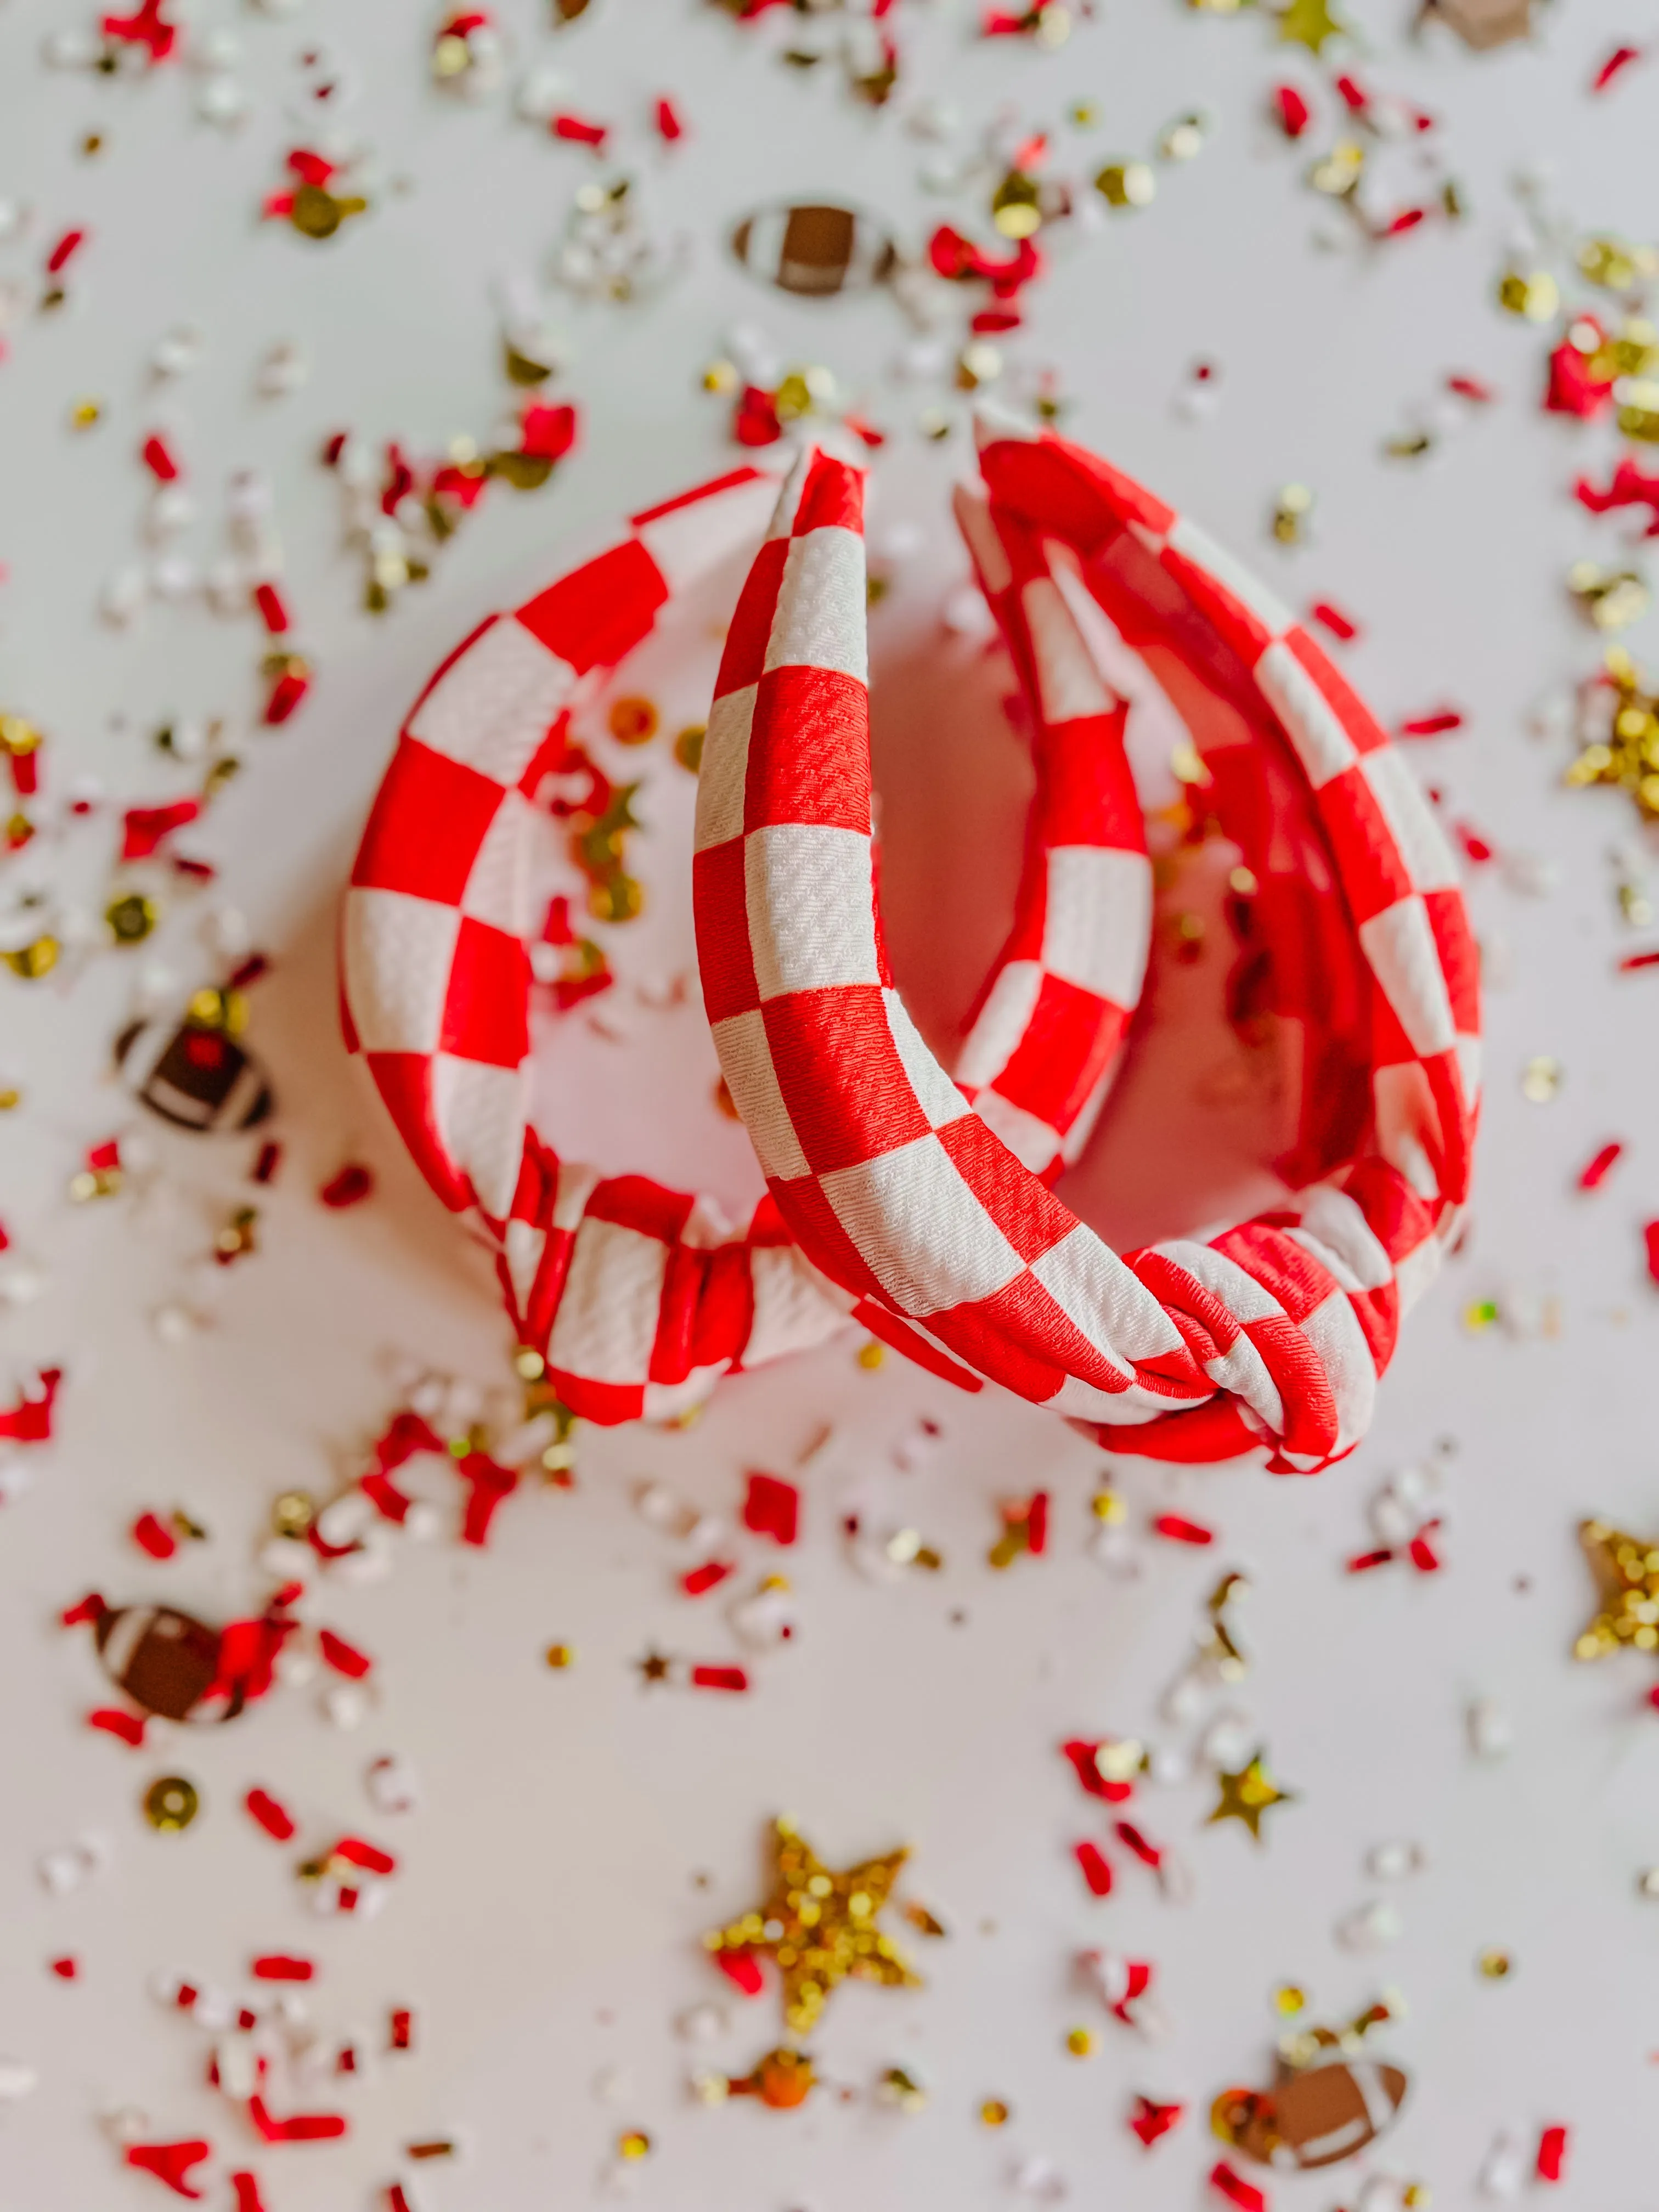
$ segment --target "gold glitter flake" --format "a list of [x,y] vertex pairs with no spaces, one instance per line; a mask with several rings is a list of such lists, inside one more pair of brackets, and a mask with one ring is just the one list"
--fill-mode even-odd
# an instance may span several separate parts
[[880,1341],[872,1339],[860,1346],[856,1356],[858,1364],[866,1370],[872,1371],[881,1369],[885,1358],[885,1347]]
[[145,1816],[150,1826],[160,1832],[179,1832],[188,1827],[198,1815],[200,1802],[198,1789],[187,1778],[174,1776],[161,1778],[152,1784],[143,1800]]
[[1329,9],[1325,0],[1292,0],[1278,15],[1279,41],[1301,45],[1316,55],[1321,54],[1326,43],[1334,38],[1347,34],[1348,27]]
[[651,2136],[643,2130],[635,2129],[624,2131],[617,2139],[617,2155],[625,2162],[636,2162],[643,2160],[650,2154],[653,2147]]
[[1478,1971],[1484,1978],[1499,1982],[1509,1978],[1513,1969],[1513,1961],[1510,1954],[1502,1949],[1492,1948],[1482,1951],[1477,1960]]
[[738,1952],[773,1960],[782,1975],[785,2023],[797,2035],[811,2033],[836,1986],[848,1978],[893,1987],[921,1985],[901,1953],[875,1923],[909,1854],[906,1847],[836,1872],[827,1869],[789,1819],[779,1818],[774,1835],[775,1880],[763,1905],[704,1939],[709,1950]]
[[1274,1990],[1273,2001],[1275,2009],[1282,2017],[1293,2017],[1305,2008],[1307,1999],[1306,1991],[1297,1984],[1285,1983]]
[[160,916],[155,901],[138,892],[119,894],[106,909],[104,920],[116,942],[125,945],[141,943],[151,934]]
[[1601,1591],[1601,1609],[1574,1644],[1574,1656],[1582,1661],[1598,1659],[1625,1645],[1648,1652],[1659,1651],[1659,1543],[1651,1547],[1601,1521],[1589,1520],[1582,1524],[1579,1535]]
[[1566,579],[1569,590],[1580,602],[1592,623],[1600,630],[1611,631],[1626,627],[1646,612],[1650,596],[1644,579],[1633,570],[1608,570],[1590,561],[1578,561],[1570,568]]
[[675,739],[672,753],[677,763],[691,774],[699,774],[706,734],[706,725],[696,724],[683,728]]
[[1540,324],[1553,319],[1560,307],[1559,289],[1554,277],[1547,271],[1535,271],[1528,274],[1511,270],[1500,281],[1498,295],[1499,304],[1510,313]]
[[1156,173],[1145,161],[1133,161],[1106,164],[1094,178],[1095,187],[1113,208],[1138,209],[1149,205],[1157,194]]
[[1295,1794],[1278,1789],[1267,1771],[1265,1750],[1258,1750],[1243,1768],[1233,1773],[1219,1771],[1216,1778],[1221,1792],[1218,1804],[1207,1817],[1206,1826],[1236,1819],[1247,1827],[1254,1838],[1261,1841],[1262,1817],[1274,1805],[1295,1802]]
[[58,940],[49,935],[44,935],[24,946],[9,951],[0,956],[14,974],[26,980],[37,980],[49,974],[57,963],[61,949]]
[[550,1670],[564,1671],[574,1667],[576,1655],[574,1646],[562,1642],[556,1642],[548,1646],[544,1654],[545,1662]]
[[1273,535],[1277,541],[1287,546],[1301,543],[1314,503],[1314,494],[1305,484],[1293,482],[1284,485],[1278,493],[1272,525]]
[[1012,2109],[1006,2100],[997,2098],[983,2100],[979,2108],[978,2116],[981,2124],[988,2128],[999,2129],[1006,2125],[1012,2117]]
[[1085,2027],[1073,2027],[1066,2035],[1065,2046],[1069,2055],[1080,2058],[1092,2057],[1099,2049],[1099,2039],[1093,2030]]
[[281,1493],[273,1504],[271,1519],[274,1532],[278,1537],[295,1541],[304,1541],[315,1522],[318,1510],[316,1501],[309,1493],[295,1490]]
[[1528,1060],[1523,1070],[1521,1085],[1523,1097],[1530,1103],[1541,1104],[1552,1102],[1560,1089],[1565,1072],[1559,1061],[1549,1056],[1538,1056]]

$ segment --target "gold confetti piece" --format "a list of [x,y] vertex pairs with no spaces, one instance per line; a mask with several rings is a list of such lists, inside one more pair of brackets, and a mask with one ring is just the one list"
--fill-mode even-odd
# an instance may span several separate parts
[[545,1373],[545,1361],[543,1354],[532,1346],[521,1345],[516,1348],[513,1356],[513,1364],[515,1374],[522,1380],[531,1383],[539,1381]]
[[1143,161],[1109,163],[1097,173],[1094,179],[1095,187],[1113,208],[1136,209],[1149,205],[1157,194],[1156,173]]
[[14,1110],[21,1104],[22,1094],[18,1088],[11,1086],[0,1087],[0,1112],[7,1112]]
[[1583,1662],[1600,1658],[1624,1645],[1650,1652],[1659,1649],[1659,1545],[1650,1547],[1601,1520],[1583,1522],[1579,1536],[1601,1590],[1601,1609],[1574,1644],[1574,1656]]
[[1277,495],[1272,526],[1273,537],[1282,544],[1299,544],[1314,504],[1314,494],[1305,484],[1293,482],[1282,486]]
[[1529,275],[1511,270],[1501,279],[1498,295],[1499,304],[1510,313],[1538,323],[1552,320],[1560,307],[1559,289],[1555,279],[1548,271],[1536,271]]
[[50,935],[44,935],[25,946],[7,951],[2,957],[13,973],[26,980],[37,980],[50,973],[56,965],[61,948],[58,940]]
[[102,403],[96,399],[88,398],[76,403],[70,413],[70,427],[76,431],[85,430],[96,425],[102,417]]
[[1095,128],[1099,120],[1099,110],[1094,102],[1080,99],[1073,104],[1067,112],[1067,118],[1074,127],[1084,130]]
[[316,1520],[318,1509],[314,1499],[304,1491],[292,1490],[280,1494],[274,1502],[271,1517],[274,1532],[280,1537],[291,1540],[304,1540]]
[[1659,442],[1659,381],[1637,379],[1622,388],[1618,394],[1617,425],[1624,435],[1645,442]]
[[1279,42],[1299,44],[1316,55],[1320,55],[1325,44],[1334,37],[1347,35],[1348,27],[1329,10],[1325,0],[1291,0],[1278,16]]
[[1121,1524],[1127,1517],[1127,1505],[1119,1494],[1109,1488],[1102,1488],[1094,1493],[1091,1500],[1091,1511],[1096,1519],[1108,1525]]
[[872,1339],[860,1346],[856,1356],[857,1363],[863,1369],[872,1371],[878,1370],[883,1365],[885,1357],[885,1347],[880,1341]]
[[1510,1954],[1504,1951],[1494,1948],[1483,1951],[1477,1960],[1478,1970],[1482,1977],[1490,1980],[1501,1980],[1508,1978],[1512,1971],[1513,1962]]
[[1308,171],[1308,180],[1312,188],[1331,198],[1343,198],[1352,193],[1358,184],[1365,162],[1365,149],[1356,141],[1346,140],[1339,142],[1327,155],[1314,163]]
[[72,1201],[82,1204],[118,1194],[123,1187],[124,1178],[122,1169],[116,1166],[93,1170],[82,1170],[73,1175],[69,1184],[69,1194]]
[[153,1784],[143,1800],[145,1816],[150,1826],[161,1832],[179,1832],[190,1826],[199,1809],[199,1794],[194,1784],[181,1777],[164,1777]]
[[214,1239],[216,1256],[222,1264],[228,1264],[241,1257],[253,1253],[257,1249],[256,1231],[258,1217],[257,1208],[245,1206],[236,1210]]
[[673,757],[679,765],[693,775],[699,774],[707,727],[702,725],[690,725],[681,731],[676,738],[673,749]]
[[634,1662],[645,1685],[651,1686],[668,1680],[672,1669],[672,1660],[654,1650],[650,1650],[641,1659]]
[[1295,1794],[1278,1789],[1267,1771],[1265,1751],[1258,1750],[1244,1767],[1234,1773],[1218,1771],[1216,1778],[1221,1791],[1218,1803],[1207,1817],[1206,1826],[1236,1819],[1244,1825],[1255,1840],[1261,1841],[1262,1817],[1274,1805],[1296,1802]]
[[1522,1095],[1531,1103],[1542,1104],[1553,1101],[1560,1089],[1565,1072],[1559,1060],[1548,1056],[1539,1056],[1528,1060],[1523,1070],[1521,1085]]
[[544,1654],[545,1662],[550,1670],[561,1671],[571,1668],[576,1661],[574,1647],[563,1642],[556,1642],[548,1646]]
[[1189,114],[1178,119],[1166,129],[1159,142],[1159,151],[1165,159],[1182,161],[1193,159],[1202,150],[1205,139],[1205,119],[1198,114]]
[[1273,2003],[1276,2010],[1283,2016],[1292,2017],[1304,2009],[1307,2002],[1306,1992],[1299,1986],[1292,1984],[1285,1984],[1279,1986],[1273,1993]]
[[978,2116],[981,2124],[989,2128],[997,2129],[1006,2125],[1012,2116],[1012,2108],[1005,2100],[999,2099],[988,2099],[981,2103]]
[[1036,179],[1023,172],[1015,169],[1008,173],[992,196],[991,207],[993,223],[1002,235],[1016,240],[1030,237],[1041,228],[1043,220],[1040,187]]
[[1432,2200],[1431,2192],[1427,2185],[1417,2181],[1407,2185],[1401,2193],[1401,2203],[1408,2212],[1427,2212]]
[[643,910],[645,901],[644,886],[636,879],[619,872],[590,886],[587,908],[597,921],[620,924],[636,918]]
[[726,2087],[727,2095],[753,2095],[772,2110],[793,2110],[805,2103],[817,2081],[810,2055],[787,2046],[781,2046],[765,2055],[748,2076],[727,2081]]
[[1076,2057],[1086,2057],[1093,2056],[1099,2048],[1099,2039],[1094,2031],[1085,2027],[1074,2027],[1067,2032],[1065,2039],[1065,2046],[1069,2054]]
[[611,703],[607,720],[611,733],[618,742],[629,746],[642,744],[654,737],[659,726],[660,719],[657,708],[648,700],[635,695],[617,699]]
[[894,1943],[874,1925],[910,1852],[904,1847],[836,1873],[826,1868],[790,1820],[780,1817],[774,1831],[775,1878],[763,1906],[704,1938],[711,1952],[724,1949],[773,1959],[782,1975],[785,2021],[793,2032],[805,2035],[815,2026],[833,1989],[848,1977],[892,1987],[920,1987],[920,1981]]
[[617,2140],[617,2154],[623,2160],[632,2162],[642,2160],[650,2154],[652,2148],[652,2140],[648,2134],[641,2130],[630,2130],[622,2134]]
[[105,910],[105,922],[118,943],[131,945],[143,941],[153,931],[160,916],[156,902],[139,892],[119,894]]
[[946,1938],[948,1929],[924,1905],[911,1899],[902,1905],[903,1916],[911,1926],[927,1937],[938,1939]]
[[1573,563],[1567,574],[1568,588],[1581,603],[1596,629],[1611,631],[1626,626],[1646,612],[1650,597],[1647,585],[1639,574],[1631,570],[1605,570],[1594,562],[1582,561]]
[[884,2100],[896,2105],[902,2111],[914,2114],[924,2109],[927,2101],[926,2090],[903,2068],[893,2067],[886,2070],[878,2082],[878,2093]]
[[958,357],[956,368],[956,381],[959,390],[972,391],[994,381],[1001,375],[1004,365],[1001,352],[996,346],[983,339],[975,339],[965,345]]

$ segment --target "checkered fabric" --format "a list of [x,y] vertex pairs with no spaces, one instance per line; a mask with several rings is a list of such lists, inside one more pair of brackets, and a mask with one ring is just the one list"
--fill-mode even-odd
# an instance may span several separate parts
[[[736,1233],[709,1204],[639,1176],[607,1177],[561,1158],[529,1123],[529,891],[540,787],[564,749],[572,708],[647,635],[669,599],[763,534],[781,472],[750,466],[634,518],[626,538],[509,614],[489,618],[437,670],[410,712],[371,813],[345,902],[342,960],[343,1020],[414,1158],[446,1205],[469,1216],[493,1248],[508,1311],[521,1341],[544,1352],[551,1380],[572,1410],[602,1423],[670,1414],[702,1398],[723,1372],[815,1346],[858,1316],[929,1365],[948,1364],[894,1314],[840,1290],[800,1254],[769,1197]],[[1039,712],[1034,750],[1039,783],[1013,939],[998,963],[965,1052],[978,1103],[1041,1172],[1056,1172],[1092,1116],[1143,969],[1151,892],[1133,803],[1125,810],[1121,728],[1100,720],[1089,734]],[[1109,896],[1079,880],[1092,844],[1119,870]],[[1112,798],[1090,805],[1090,774]]]
[[1474,951],[1444,838],[1379,726],[1296,622],[1191,525],[1096,458],[1047,434],[1012,436],[993,426],[981,441],[981,470],[994,507],[1069,545],[1091,574],[1126,532],[1156,560],[1162,597],[1142,605],[1143,635],[1199,617],[1213,665],[1247,678],[1316,806],[1343,926],[1357,942],[1367,985],[1373,1114],[1357,1157],[1285,1206],[1200,1243],[1183,1240],[1119,1256],[1051,1194],[968,1103],[916,1036],[893,987],[883,946],[872,863],[861,471],[832,453],[809,450],[793,471],[729,631],[703,757],[694,882],[700,961],[708,1014],[726,1075],[783,1218],[810,1258],[850,1294],[887,1309],[962,1368],[1090,1425],[1112,1447],[1180,1459],[1229,1457],[1265,1443],[1277,1468],[1310,1471],[1349,1451],[1365,1431],[1402,1315],[1433,1273],[1466,1193],[1474,1112],[1479,1018]]

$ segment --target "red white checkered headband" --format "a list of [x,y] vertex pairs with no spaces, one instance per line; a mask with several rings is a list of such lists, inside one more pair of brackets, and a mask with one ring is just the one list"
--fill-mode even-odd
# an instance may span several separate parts
[[[882,1334],[903,1329],[885,1307],[834,1285],[800,1254],[769,1197],[734,1231],[712,1204],[634,1174],[610,1177],[561,1157],[531,1121],[531,884],[549,831],[538,798],[568,750],[571,715],[647,635],[668,602],[759,541],[775,501],[778,476],[748,466],[635,518],[620,543],[473,633],[437,670],[409,715],[366,830],[346,902],[341,971],[345,1024],[418,1164],[450,1208],[467,1213],[494,1250],[508,1312],[520,1340],[544,1353],[551,1382],[574,1412],[603,1422],[671,1414],[702,1398],[722,1373],[819,1344],[856,1316]],[[1139,1000],[1151,928],[1151,879],[1141,813],[1124,756],[1121,710],[1073,714],[1031,693],[1036,791],[1013,930],[989,977],[956,1071],[963,1095],[1036,1174],[1049,1178],[1082,1149],[1109,1085],[1128,1017]],[[1003,589],[991,594],[1017,659],[1030,665],[1022,604]],[[963,511],[982,562],[996,533],[981,507]],[[907,1050],[926,1059],[922,1041],[906,1023]]]
[[[1054,1197],[920,1044],[888,971],[875,896],[869,747],[862,469],[821,449],[807,452],[793,471],[728,632],[699,782],[694,894],[705,1000],[722,1066],[781,1214],[805,1255],[848,1292],[892,1317],[889,1334],[1086,1424],[1111,1448],[1178,1459],[1224,1458],[1264,1444],[1279,1468],[1311,1470],[1350,1450],[1365,1431],[1403,1313],[1434,1273],[1467,1193],[1479,1028],[1475,953],[1448,846],[1415,784],[1375,720],[1293,617],[1192,525],[1093,455],[1055,438],[990,429],[980,453],[991,510],[1060,549],[1093,602],[1176,695],[1205,702],[1185,719],[1249,850],[1265,847],[1278,801],[1289,805],[1316,916],[1309,966],[1342,978],[1348,1004],[1332,1006],[1346,1040],[1364,1036],[1370,1103],[1347,1161],[1278,1210],[1215,1236],[1118,1255]],[[1044,639],[1062,595],[1048,558],[1018,586],[1042,684],[1085,678]],[[1312,1132],[1312,1152],[1326,1150],[1341,1115]]]

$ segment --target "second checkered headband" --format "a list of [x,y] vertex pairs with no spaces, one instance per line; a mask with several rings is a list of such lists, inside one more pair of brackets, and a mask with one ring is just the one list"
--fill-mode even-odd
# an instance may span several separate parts
[[[1363,1030],[1366,1094],[1350,1155],[1277,1209],[1201,1242],[1182,1239],[1118,1255],[1047,1188],[924,1048],[903,1010],[884,953],[872,859],[861,471],[833,453],[809,450],[793,471],[729,631],[702,760],[694,886],[702,981],[720,1061],[784,1221],[823,1272],[957,1365],[1088,1425],[1111,1449],[1180,1460],[1228,1458],[1264,1445],[1275,1468],[1309,1472],[1349,1451],[1365,1431],[1402,1315],[1433,1274],[1465,1200],[1475,1109],[1479,1018],[1475,952],[1448,846],[1413,781],[1373,717],[1291,616],[1195,527],[1102,460],[1065,441],[990,427],[981,441],[988,508],[1070,560],[1074,581],[1182,702],[1223,819],[1284,786],[1310,826],[1299,846],[1316,893],[1309,973],[1341,978],[1350,1005],[1322,1011]],[[1060,594],[1048,554],[1019,587],[1036,644]],[[1239,752],[1261,752],[1269,781],[1237,775]],[[1304,1024],[1321,1018],[1316,996],[1291,989]],[[1310,1139],[1314,1155],[1329,1152],[1329,1127]]]
[[[896,1315],[830,1282],[801,1254],[770,1197],[735,1231],[710,1203],[634,1174],[610,1177],[562,1158],[530,1122],[530,888],[543,786],[565,749],[572,712],[645,639],[668,601],[760,538],[776,498],[777,474],[747,466],[634,518],[625,538],[508,614],[487,620],[440,666],[409,714],[364,835],[346,902],[341,972],[345,1024],[414,1158],[446,1205],[469,1216],[493,1249],[507,1309],[520,1341],[544,1355],[550,1381],[573,1412],[605,1423],[675,1413],[705,1395],[720,1374],[821,1343],[855,1316],[933,1365],[946,1363]],[[1124,762],[1121,714],[1098,711],[1097,684],[1087,701],[1054,694],[1032,700],[1036,787],[1013,934],[995,964],[959,1067],[977,1109],[1035,1172],[1051,1176],[1080,1148],[1106,1090],[1126,1023],[1139,997],[1150,931],[1151,883],[1140,813]],[[963,518],[994,571],[998,528],[983,503]],[[989,576],[986,586],[1014,642],[1024,613]],[[1080,668],[1083,645],[1063,611],[1055,632]]]

